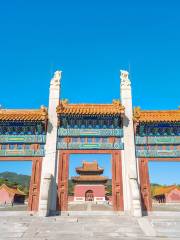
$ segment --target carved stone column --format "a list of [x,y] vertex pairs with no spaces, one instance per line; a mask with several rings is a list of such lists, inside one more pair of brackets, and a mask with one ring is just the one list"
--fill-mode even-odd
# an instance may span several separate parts
[[[128,184],[123,181],[125,192],[124,196],[124,201],[127,201],[126,210],[130,211],[133,216],[142,216],[139,185],[138,187],[138,182],[137,165],[135,153],[135,147],[133,121],[132,99],[131,90],[131,83],[128,77],[129,72],[123,70],[122,69],[120,79],[121,77],[121,89],[120,87],[122,105],[125,107],[125,114],[123,118],[124,145],[124,149],[123,154],[124,152],[123,161],[124,171],[124,179],[128,180]],[[128,178],[125,178],[127,176],[128,174]]]
[[55,71],[54,76],[51,80],[50,87],[49,99],[48,116],[48,123],[46,140],[45,151],[45,156],[43,159],[41,181],[40,197],[39,210],[44,207],[44,202],[42,202],[43,198],[44,195],[48,194],[43,192],[49,190],[44,188],[43,187],[43,180],[45,177],[47,173],[52,175],[52,180],[50,192],[51,200],[48,211],[53,214],[56,210],[57,190],[56,178],[57,172],[57,152],[56,148],[57,140],[57,131],[58,121],[57,116],[56,109],[59,104],[60,94],[60,89],[61,71]]
[[41,197],[41,207],[39,211],[39,215],[42,216],[49,216],[50,207],[49,206],[51,202],[51,191],[52,175],[49,173],[47,173],[44,177],[43,181],[42,179],[41,192],[42,192]]

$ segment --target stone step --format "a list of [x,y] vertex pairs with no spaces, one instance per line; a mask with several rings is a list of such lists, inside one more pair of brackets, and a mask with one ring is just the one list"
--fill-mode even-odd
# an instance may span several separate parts
[[59,214],[62,216],[124,216],[125,214],[124,212],[112,211],[63,211]]
[[169,237],[173,237],[179,239],[180,239],[180,218],[175,214],[173,218],[173,214],[170,214],[172,215],[168,217],[164,215],[162,216],[161,214],[158,218],[157,214],[155,218],[154,216],[149,217],[149,220],[151,224],[155,230],[157,234],[157,236],[162,237],[164,236]]
[[[20,238],[27,239],[46,239],[51,240],[51,237],[55,234],[56,238],[52,238],[53,240],[56,239],[79,239],[77,240],[86,239],[90,240],[92,239],[103,240],[131,238],[136,239],[145,239],[145,235],[138,224],[137,219],[126,216],[122,216],[112,215],[110,216],[78,216],[78,218],[73,216],[57,216],[45,218],[36,216],[14,216],[10,218],[7,216],[3,218],[0,218],[0,231],[3,232],[2,239],[6,239],[15,237],[16,239]],[[11,226],[11,228],[8,227]]]
[[160,218],[162,219],[154,219],[150,220],[154,223],[158,223],[156,224],[161,223],[166,223],[173,224],[175,222],[178,224],[180,224],[180,219],[174,219],[176,218],[172,219],[168,218],[170,219],[164,219]]
[[170,218],[174,217],[176,218],[180,218],[180,211],[176,212],[178,211],[150,211],[152,212],[148,212],[148,216],[151,217],[156,218],[154,217],[162,218],[160,217],[164,218],[163,217],[167,218],[165,217]]
[[89,215],[91,216],[83,215],[61,216],[45,217],[33,216],[21,214],[16,216],[14,215],[10,217],[6,216],[0,217],[0,233],[1,231],[0,240],[21,239],[27,240],[32,239],[39,240],[46,239],[50,240],[61,239],[83,240],[85,239],[92,240],[96,239],[97,240],[134,239],[143,240],[152,239],[180,239],[180,219],[171,217],[159,216],[151,216],[140,218],[135,218],[125,215]]

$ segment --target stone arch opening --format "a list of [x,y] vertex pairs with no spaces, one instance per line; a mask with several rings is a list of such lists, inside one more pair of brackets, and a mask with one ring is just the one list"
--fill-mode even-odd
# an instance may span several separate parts
[[3,161],[3,162],[10,161],[22,161],[20,162],[31,161],[32,163],[32,168],[30,182],[29,191],[28,202],[28,206],[27,210],[30,211],[38,211],[39,198],[40,188],[41,171],[42,165],[42,157],[16,157],[12,156],[14,157],[0,157],[0,162]]
[[[58,194],[57,209],[60,211],[67,211],[68,209],[68,193],[69,165],[69,158],[70,154],[111,154],[112,158],[112,202],[113,210],[118,211],[124,211],[123,194],[122,173],[122,168],[121,151],[119,150],[64,150],[59,151],[58,177]],[[93,200],[97,199],[95,195]],[[89,187],[86,191],[91,189]],[[95,188],[91,190],[95,191]]]
[[85,201],[94,201],[94,195],[93,190],[87,190],[85,193]]
[[[180,162],[180,158],[166,158],[160,157],[162,158],[139,158],[139,168],[140,186],[141,195],[142,205],[142,209],[144,212],[144,214],[147,214],[148,212],[153,210],[152,207],[152,202],[151,189],[151,185],[149,173],[149,164],[147,164],[151,161],[152,162]],[[164,202],[165,200],[161,198],[160,201],[160,202]]]

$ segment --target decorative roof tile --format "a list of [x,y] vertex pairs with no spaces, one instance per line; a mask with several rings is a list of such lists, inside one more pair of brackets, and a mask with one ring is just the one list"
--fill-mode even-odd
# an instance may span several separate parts
[[180,109],[176,110],[142,110],[138,107],[134,109],[134,121],[137,122],[176,122],[180,121]]
[[72,177],[72,180],[75,182],[87,182],[85,181],[92,182],[107,182],[108,179],[106,178],[108,177],[96,175],[80,175],[82,176],[78,176]]
[[78,183],[82,183],[87,182],[92,183],[97,182],[106,183],[108,179],[108,178],[104,176],[100,176],[100,174],[102,174],[104,169],[103,168],[99,168],[97,161],[91,162],[85,162],[87,161],[83,162],[83,166],[78,168],[76,168],[76,172],[80,174],[80,176],[78,176],[72,177],[73,182]]
[[21,109],[23,110],[15,109],[0,109],[0,121],[46,121],[48,117],[48,113],[46,108],[43,106],[42,105],[40,109]]
[[94,173],[100,174],[103,173],[104,169],[99,167],[97,161],[92,162],[88,162],[84,161],[82,167],[77,167],[76,170],[77,173],[82,174],[82,173],[84,174],[89,172]]
[[153,192],[153,196],[164,195],[170,193],[172,190],[177,189],[180,191],[180,189],[175,185],[171,185],[173,186],[157,186],[155,187]]
[[119,100],[115,100],[111,103],[113,104],[69,104],[67,100],[64,100],[63,102],[62,100],[57,108],[57,112],[58,114],[69,115],[118,115],[124,113],[124,108],[121,104]]

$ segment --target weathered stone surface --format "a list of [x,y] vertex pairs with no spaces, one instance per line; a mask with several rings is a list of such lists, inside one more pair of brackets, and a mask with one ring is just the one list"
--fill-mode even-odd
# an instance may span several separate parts
[[[151,240],[160,239],[178,239],[180,232],[180,219],[178,220],[171,216],[168,223],[167,217],[161,216],[153,216],[145,217],[147,224],[149,223],[155,229],[157,233],[157,237],[153,236],[149,233],[148,237],[144,230],[143,232],[143,227],[139,225],[139,220],[136,218],[114,214],[110,215],[76,215],[64,216],[48,217],[31,216],[27,214],[10,215],[4,215],[0,211],[0,240],[21,239],[28,240],[55,240],[59,239],[66,240],[85,240],[83,239],[92,240],[103,240],[124,239],[128,240],[130,239],[143,240],[147,239]],[[164,230],[162,229],[167,228]]]
[[172,214],[169,216],[162,213],[159,215],[158,216],[154,214],[155,215],[149,216],[149,221],[159,237],[168,237],[168,239],[171,239],[173,237],[177,239],[180,239],[180,218],[179,214],[174,212],[174,214]]

